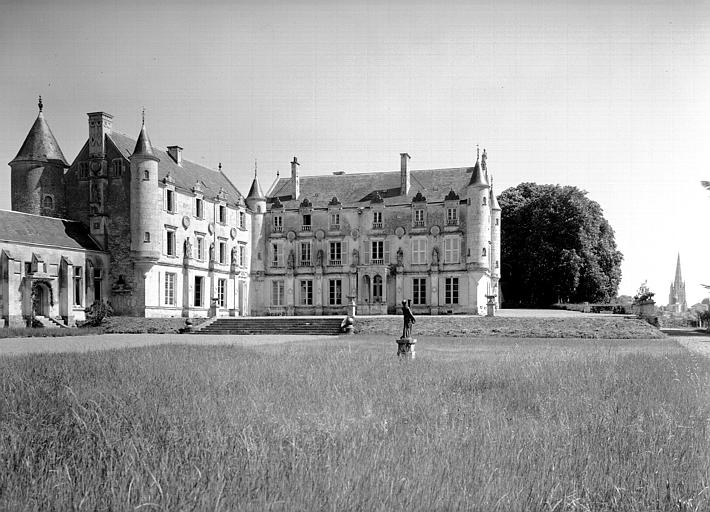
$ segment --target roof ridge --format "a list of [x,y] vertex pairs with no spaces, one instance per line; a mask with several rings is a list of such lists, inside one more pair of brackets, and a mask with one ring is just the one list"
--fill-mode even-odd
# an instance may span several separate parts
[[4,209],[0,208],[0,212],[6,212],[16,214],[25,215],[44,218],[51,219],[61,220],[66,222],[70,222],[82,224],[81,221],[74,220],[61,217],[54,217],[45,215],[35,214],[24,212],[17,211],[9,209]]

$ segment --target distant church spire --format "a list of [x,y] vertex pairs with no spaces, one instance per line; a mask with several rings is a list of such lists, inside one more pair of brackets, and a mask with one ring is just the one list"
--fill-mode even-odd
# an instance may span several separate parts
[[687,304],[685,290],[685,284],[682,278],[680,258],[680,255],[678,254],[674,280],[670,286],[669,301],[668,307],[673,312],[685,312],[687,309]]

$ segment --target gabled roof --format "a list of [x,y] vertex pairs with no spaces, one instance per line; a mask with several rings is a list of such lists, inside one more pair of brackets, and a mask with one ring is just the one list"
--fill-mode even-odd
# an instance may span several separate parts
[[16,157],[10,163],[25,161],[50,162],[57,162],[62,164],[66,167],[69,166],[49,126],[44,118],[43,113],[40,111]]
[[74,249],[82,249],[100,251],[101,249],[90,235],[88,229],[80,222],[23,213],[6,210],[0,210],[0,225],[2,229],[0,233],[0,241],[14,242],[56,246]]
[[[152,145],[153,155],[159,159],[159,179],[163,180],[169,173],[174,180],[176,187],[191,191],[198,180],[202,183],[203,192],[206,198],[213,198],[217,196],[221,188],[225,191],[229,204],[236,204],[243,199],[242,195],[226,176],[222,173],[205,167],[183,158],[180,166],[169,156],[166,149]],[[107,136],[119,152],[128,159],[133,153],[138,141],[128,136],[114,131]]]
[[470,182],[472,167],[453,168],[410,171],[410,189],[408,195],[402,195],[400,187],[400,171],[313,176],[300,176],[300,201],[292,200],[292,177],[280,178],[274,186],[270,195],[270,199],[278,197],[286,208],[298,208],[303,198],[308,198],[316,209],[326,207],[333,196],[337,196],[343,206],[366,206],[379,195],[386,205],[411,203],[413,198],[419,193],[426,196],[428,202],[442,202],[451,189],[462,193]]

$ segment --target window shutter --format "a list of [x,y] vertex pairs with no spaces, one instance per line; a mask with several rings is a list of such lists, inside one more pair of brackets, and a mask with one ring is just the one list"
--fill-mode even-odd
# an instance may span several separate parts
[[429,262],[428,245],[428,241],[427,239],[423,239],[423,259],[422,263],[426,264]]
[[460,237],[462,238],[459,238],[459,258],[458,262],[463,262],[467,261],[466,245],[465,243],[466,239],[464,237]]
[[368,265],[370,264],[370,253],[371,241],[369,240],[364,240],[363,243],[363,264]]
[[384,264],[387,264],[386,265],[390,263],[390,241],[385,239],[384,244]]
[[348,245],[347,241],[343,241],[341,246],[342,248],[342,265],[347,265],[348,263]]

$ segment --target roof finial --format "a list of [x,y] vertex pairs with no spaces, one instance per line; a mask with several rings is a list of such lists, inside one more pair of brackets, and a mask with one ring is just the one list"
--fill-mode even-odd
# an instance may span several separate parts
[[39,95],[38,104],[39,112],[41,113],[43,109],[43,105],[41,95]]
[[142,110],[142,126],[146,125],[145,124],[145,107],[143,107]]
[[255,159],[254,172],[254,176],[256,180],[257,177],[257,159]]
[[476,145],[477,151],[477,161],[479,160],[480,156],[480,149],[478,144]]
[[220,161],[218,165],[219,172],[222,172],[222,164]]

